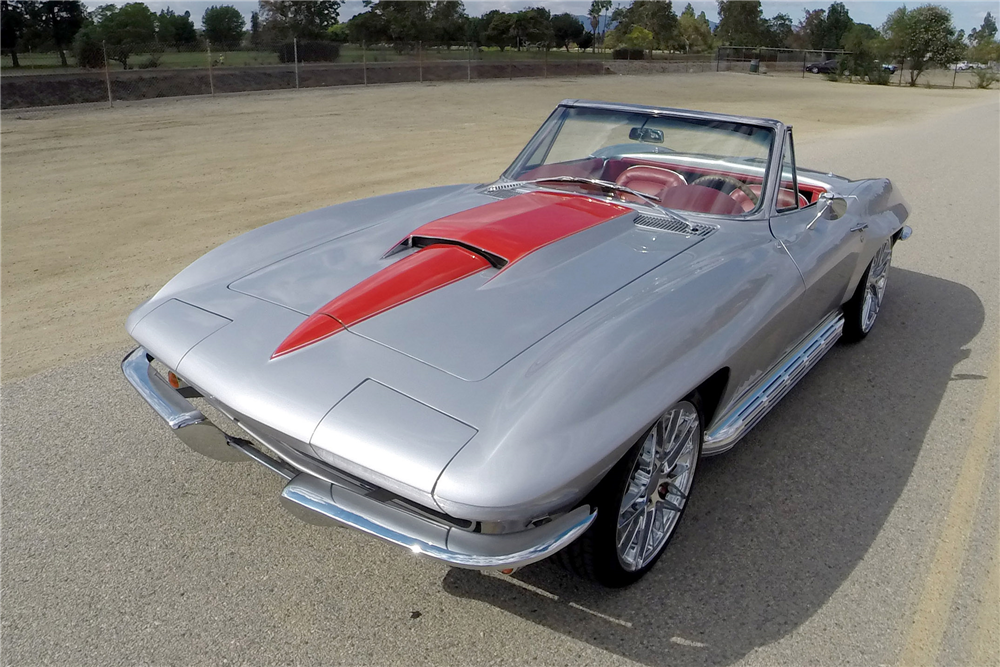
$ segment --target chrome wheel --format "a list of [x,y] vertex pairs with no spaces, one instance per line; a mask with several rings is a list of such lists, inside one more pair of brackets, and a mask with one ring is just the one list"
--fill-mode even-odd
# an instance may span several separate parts
[[619,562],[626,571],[633,572],[641,569],[652,561],[663,548],[675,528],[691,489],[702,435],[699,415],[694,405],[683,400],[666,412],[652,428],[643,442],[630,475],[617,518],[616,543]]
[[883,244],[876,253],[869,268],[867,281],[861,313],[861,331],[867,333],[872,327],[876,319],[884,297],[888,271],[890,265],[892,252],[892,243],[890,238]]

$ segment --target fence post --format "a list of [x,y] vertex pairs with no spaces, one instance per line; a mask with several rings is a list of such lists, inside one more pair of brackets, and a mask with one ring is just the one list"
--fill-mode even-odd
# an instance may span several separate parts
[[958,68],[956,63],[954,67],[953,77],[952,88],[953,90],[955,87],[956,81]]
[[905,59],[901,59],[899,69],[900,73],[898,85],[901,87],[902,86],[902,82],[903,70],[905,63]]
[[418,64],[419,82],[423,82],[422,69],[422,41],[418,41]]
[[471,72],[472,50],[471,43],[467,43],[468,52],[467,69],[467,81],[471,83]]
[[720,46],[717,50],[716,63],[717,61],[717,72],[722,71],[720,70],[721,64],[721,48]]
[[363,73],[364,85],[366,86],[368,85],[367,78],[367,71],[366,48],[366,44],[364,40],[362,43],[363,69]]
[[548,48],[546,47],[544,52],[543,59],[543,78],[547,78],[547,68],[548,52]]
[[804,80],[805,76],[807,59],[806,58],[807,54],[804,50],[803,52],[802,73],[802,77]]
[[109,103],[109,107],[113,107],[113,100],[111,87],[110,83],[109,68],[106,45],[106,41],[102,41],[103,52],[104,56],[104,64],[106,83]]
[[210,87],[211,95],[214,96],[214,83],[212,62],[212,58],[210,41],[206,40],[207,51],[208,61],[208,67],[210,83]]
[[509,80],[512,80],[512,66],[513,60],[512,51],[508,49],[508,66]]
[[300,85],[299,78],[299,61],[297,49],[297,37],[293,37],[293,56],[294,60],[295,84],[296,89],[299,89]]

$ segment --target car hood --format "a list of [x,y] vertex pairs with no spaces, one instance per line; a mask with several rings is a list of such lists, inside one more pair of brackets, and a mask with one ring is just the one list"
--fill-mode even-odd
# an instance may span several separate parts
[[632,208],[576,194],[534,191],[494,199],[415,225],[404,216],[305,249],[238,278],[227,286],[231,290],[288,308],[302,315],[303,321],[276,350],[267,350],[279,364],[284,353],[308,355],[336,333],[347,330],[467,381],[481,380],[570,319],[698,241],[697,236],[664,233],[651,252],[649,234],[637,234]]

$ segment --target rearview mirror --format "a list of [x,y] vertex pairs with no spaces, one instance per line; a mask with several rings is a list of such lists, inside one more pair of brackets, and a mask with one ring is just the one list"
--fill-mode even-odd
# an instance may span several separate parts
[[629,136],[630,140],[648,143],[663,143],[664,139],[664,135],[662,131],[657,129],[641,127],[634,127],[630,129]]
[[819,200],[822,216],[832,220],[839,219],[845,215],[847,210],[847,201],[843,198],[828,192],[824,192],[819,195]]

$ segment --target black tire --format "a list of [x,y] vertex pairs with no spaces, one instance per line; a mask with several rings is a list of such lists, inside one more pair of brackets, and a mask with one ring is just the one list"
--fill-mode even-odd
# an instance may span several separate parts
[[819,72],[819,68],[815,67],[811,67],[809,70],[810,72],[814,74],[818,74]]
[[[630,585],[642,578],[656,563],[665,551],[676,533],[688,505],[696,474],[692,475],[691,486],[688,490],[688,501],[684,503],[674,528],[652,560],[640,569],[633,571],[625,569],[619,559],[616,546],[617,524],[620,508],[634,465],[649,431],[648,429],[589,495],[586,502],[598,510],[597,517],[587,532],[555,556],[557,562],[570,572],[610,588],[618,588]],[[684,400],[694,405],[698,416],[696,462],[700,456],[704,433],[704,421],[702,404],[697,394],[692,394]]]

